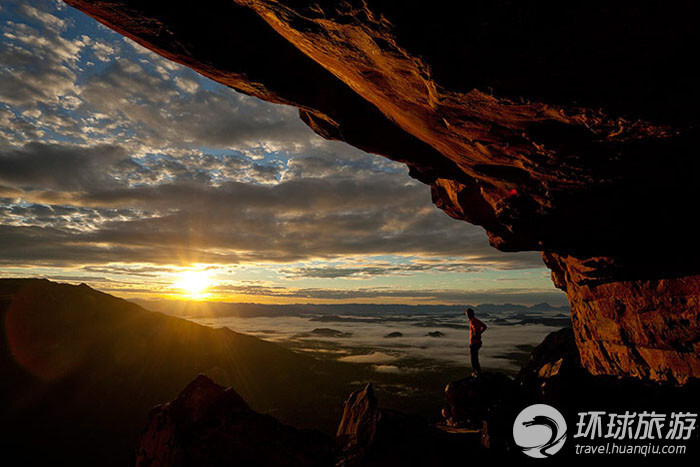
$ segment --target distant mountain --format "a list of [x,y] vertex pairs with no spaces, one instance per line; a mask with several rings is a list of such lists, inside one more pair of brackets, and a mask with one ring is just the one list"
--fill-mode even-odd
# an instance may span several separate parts
[[327,419],[329,427],[334,427],[341,409],[340,402],[350,389],[350,381],[363,377],[355,365],[336,362],[322,362],[262,340],[226,329],[213,329],[185,320],[146,310],[136,304],[96,291],[85,285],[75,286],[34,279],[0,279],[0,424],[5,432],[1,445],[7,444],[3,454],[13,451],[22,455],[24,466],[36,463],[32,456],[48,456],[56,463],[68,459],[73,463],[97,465],[128,465],[139,433],[146,425],[148,413],[153,406],[171,399],[198,374],[204,373],[221,384],[234,387],[255,411],[273,414],[283,422],[301,426]]
[[475,311],[487,312],[522,312],[545,311],[560,311],[569,313],[570,309],[568,305],[557,306],[553,306],[547,303],[542,303],[533,305],[503,304],[483,304],[471,306]]
[[456,305],[416,305],[372,304],[288,304],[281,305],[273,304],[211,302],[195,302],[164,300],[152,300],[132,299],[133,302],[153,311],[160,311],[182,317],[222,316],[255,317],[334,315],[359,315],[363,316],[377,314],[388,317],[395,314],[436,313],[443,313],[447,311],[463,311],[464,307]]
[[[368,315],[377,315],[389,320],[393,315],[424,314],[463,313],[467,306],[482,312],[506,312],[561,311],[569,314],[569,305],[553,306],[547,303],[542,303],[533,305],[503,304],[457,305],[418,305],[384,304],[289,304],[281,305],[269,304],[235,303],[215,302],[217,303],[162,300],[150,300],[134,299],[132,301],[150,310],[159,311],[176,316],[189,318],[234,316],[241,317],[311,316],[314,321],[328,322],[351,321],[356,320],[360,322],[366,321]],[[361,318],[350,318],[355,315]]]

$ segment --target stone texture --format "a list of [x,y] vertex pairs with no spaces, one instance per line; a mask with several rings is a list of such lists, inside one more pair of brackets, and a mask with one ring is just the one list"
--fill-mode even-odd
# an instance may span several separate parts
[[[605,410],[618,413],[623,410],[638,411],[640,407],[660,413],[670,413],[680,410],[695,412],[698,405],[697,393],[699,380],[695,379],[684,385],[667,382],[644,381],[638,378],[603,375],[593,375],[582,366],[580,352],[576,345],[573,328],[563,328],[548,335],[532,352],[528,361],[513,380],[501,374],[493,373],[482,381],[472,378],[467,378],[449,383],[446,388],[446,403],[443,413],[446,425],[480,429],[482,445],[492,451],[503,453],[520,451],[513,443],[512,437],[513,421],[521,410],[533,404],[549,404],[561,412],[567,421],[577,421],[579,412],[590,410]],[[562,453],[576,461],[571,443]],[[576,427],[569,425],[569,434]]]
[[593,374],[621,374],[655,380],[666,380],[684,383],[690,378],[700,376],[700,348],[698,318],[700,306],[700,276],[689,276],[665,279],[637,280],[600,282],[586,277],[586,271],[591,268],[581,261],[549,255],[546,261],[552,272],[554,283],[566,291],[572,308],[572,321],[583,365]]
[[363,466],[375,466],[379,467],[412,465],[421,466],[441,466],[454,464],[463,457],[467,451],[473,460],[481,459],[485,454],[477,437],[446,432],[430,425],[420,418],[384,408],[380,408],[371,383],[363,388],[350,394],[344,405],[344,411],[336,434],[337,456],[336,465],[340,467]]
[[497,0],[474,2],[381,2],[377,0],[202,0],[196,4],[133,0],[65,1],[150,49],[237,90],[270,101],[298,106],[302,120],[319,134],[407,164],[410,175],[431,186],[434,203],[450,215],[484,227],[493,246],[505,251],[543,250],[556,284],[569,294],[583,364],[592,371],[674,381],[697,377],[698,318],[695,288],[700,270],[700,242],[684,239],[694,228],[694,208],[700,198],[698,146],[698,70],[694,64],[700,32],[695,24],[700,4],[622,1],[516,2]]

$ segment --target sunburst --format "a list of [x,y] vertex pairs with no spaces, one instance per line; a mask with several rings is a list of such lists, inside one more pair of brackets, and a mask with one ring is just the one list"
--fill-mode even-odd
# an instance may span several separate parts
[[204,270],[186,270],[179,273],[177,281],[174,282],[174,286],[182,290],[184,296],[193,299],[201,299],[206,298],[209,294],[209,290],[213,285],[212,279],[208,271]]

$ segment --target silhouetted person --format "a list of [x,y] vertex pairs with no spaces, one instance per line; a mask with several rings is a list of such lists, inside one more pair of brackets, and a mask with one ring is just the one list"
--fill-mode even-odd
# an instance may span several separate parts
[[469,347],[470,349],[471,364],[473,371],[477,377],[481,377],[481,369],[478,356],[479,350],[482,344],[481,335],[488,328],[485,324],[475,317],[473,309],[467,307],[466,314],[470,323]]

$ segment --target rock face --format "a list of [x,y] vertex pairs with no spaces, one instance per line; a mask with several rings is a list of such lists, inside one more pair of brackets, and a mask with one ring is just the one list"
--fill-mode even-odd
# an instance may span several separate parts
[[346,401],[342,418],[336,434],[337,456],[337,466],[404,466],[409,465],[432,466],[441,466],[456,463],[468,451],[473,459],[485,455],[476,437],[464,437],[452,435],[439,430],[420,419],[379,407],[371,384],[367,384],[364,388],[351,394]]
[[174,401],[153,408],[149,424],[140,438],[137,450],[136,466],[143,467],[251,465],[274,466],[314,466],[333,465],[333,442],[320,433],[284,426],[272,417],[255,413],[232,388],[225,388],[216,384],[204,375],[200,375],[186,387]]
[[[582,356],[574,341],[574,331],[570,328],[564,328],[547,336],[543,342],[533,350],[529,361],[514,380],[515,392],[515,411],[534,403],[545,403],[558,408],[568,419],[575,420],[577,413],[586,410],[605,410],[619,413],[623,408],[632,412],[642,407],[662,413],[669,413],[680,410],[689,410],[695,413],[700,407],[697,395],[700,385],[697,379],[690,380],[684,386],[669,382],[654,382],[631,377],[620,377],[605,375],[594,375],[582,366]],[[693,456],[699,455],[693,451]]]
[[312,0],[203,0],[197,4],[131,0],[65,1],[154,51],[233,88],[266,100],[298,106],[301,119],[319,134],[407,164],[410,175],[431,186],[434,203],[452,217],[485,227],[493,246],[505,251],[542,250],[556,285],[568,293],[583,364],[595,374],[615,374],[681,382],[700,375],[698,308],[700,242],[681,240],[694,226],[693,210],[700,197],[698,174],[698,71],[693,62],[700,33],[695,23],[700,4],[632,1],[515,2],[498,0],[458,3],[439,0],[430,3]]
[[[442,413],[448,426],[461,426],[481,429],[481,438],[483,446],[502,454],[520,451],[512,443],[512,433],[513,421],[522,409],[532,404],[545,403],[557,408],[569,420],[577,420],[578,412],[593,410],[620,412],[624,410],[637,411],[641,407],[661,413],[669,413],[680,410],[696,412],[699,405],[697,397],[698,380],[693,380],[682,386],[667,382],[642,381],[636,378],[592,375],[581,363],[581,357],[571,328],[564,328],[549,335],[531,353],[529,362],[524,366],[514,380],[500,374],[485,374],[483,379],[467,378],[450,383],[446,387],[446,405]],[[570,447],[564,455],[572,455]]]
[[700,305],[700,276],[687,276],[663,279],[612,281],[586,278],[594,266],[586,262],[575,260],[564,261],[554,255],[545,255],[547,265],[552,269],[552,276],[556,285],[566,290],[572,309],[572,321],[583,365],[594,374],[618,374],[656,380],[686,382],[690,377],[700,377],[700,339],[698,326]]

